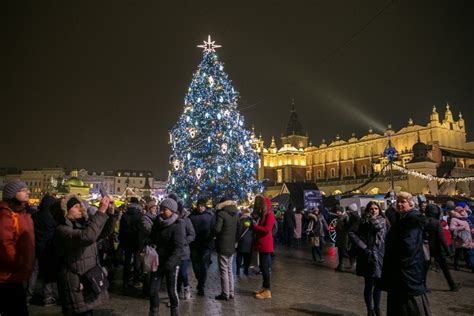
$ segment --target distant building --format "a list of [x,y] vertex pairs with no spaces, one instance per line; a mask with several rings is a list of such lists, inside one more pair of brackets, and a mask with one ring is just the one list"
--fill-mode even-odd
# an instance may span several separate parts
[[[390,188],[388,173],[384,168],[389,162],[384,154],[389,138],[398,152],[397,164],[412,170],[441,177],[457,177],[474,176],[474,142],[466,142],[465,121],[460,112],[458,119],[454,120],[449,104],[447,105],[444,117],[441,121],[438,112],[434,106],[427,125],[417,125],[410,118],[406,126],[395,132],[389,124],[383,135],[375,133],[370,127],[367,135],[357,138],[354,133],[349,140],[343,140],[338,136],[327,144],[324,138],[319,146],[313,145],[305,133],[294,108],[290,111],[290,116],[285,133],[281,137],[281,145],[277,146],[274,137],[269,146],[265,148],[263,138],[253,136],[253,142],[262,162],[258,171],[259,180],[266,180],[268,194],[273,196],[279,192],[283,183],[302,181],[315,182],[326,195],[341,193],[352,190],[367,181],[373,174],[384,170],[383,175],[376,178],[372,182],[356,191],[371,194],[386,193]],[[437,181],[429,181],[395,171],[395,191],[406,190],[414,193],[449,194],[464,194],[469,196],[474,189],[474,185],[468,182],[438,185]]]

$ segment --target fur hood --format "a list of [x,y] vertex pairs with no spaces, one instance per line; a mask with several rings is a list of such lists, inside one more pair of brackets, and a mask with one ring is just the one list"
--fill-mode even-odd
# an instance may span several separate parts
[[231,200],[226,200],[228,201],[225,201],[221,203],[217,204],[216,209],[217,210],[222,210],[224,207],[229,206],[235,206],[236,208],[237,204],[235,201]]
[[67,204],[70,199],[74,197],[81,201],[80,206],[81,204],[81,213],[83,214],[83,218],[87,220],[88,216],[87,210],[81,198],[75,194],[71,193],[63,197],[60,204],[61,206],[61,210],[63,211],[63,215],[66,219],[68,213]]
[[318,219],[318,218],[314,213],[310,213],[308,216],[310,220],[313,219],[311,220],[317,221]]

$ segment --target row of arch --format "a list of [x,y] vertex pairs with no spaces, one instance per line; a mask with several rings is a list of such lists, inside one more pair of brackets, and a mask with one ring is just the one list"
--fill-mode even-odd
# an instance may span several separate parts
[[[374,195],[379,194],[383,194],[387,193],[386,190],[381,189],[380,187],[374,186],[362,191],[361,189],[353,191],[353,193],[365,194]],[[340,189],[337,189],[333,191],[332,190],[331,195],[339,195],[346,192]],[[404,187],[398,186],[394,186],[395,192],[405,191]],[[323,195],[326,195],[326,192],[322,192]]]

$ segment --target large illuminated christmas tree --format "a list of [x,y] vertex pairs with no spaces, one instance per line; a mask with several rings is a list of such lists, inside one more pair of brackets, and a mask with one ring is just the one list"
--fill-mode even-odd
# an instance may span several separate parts
[[184,111],[176,124],[170,132],[170,143],[172,151],[170,158],[171,167],[168,190],[176,193],[185,200],[187,204],[201,197],[209,197],[215,202],[225,196],[231,196],[242,201],[249,200],[257,193],[261,191],[261,186],[256,178],[256,172],[259,161],[258,154],[253,150],[251,134],[244,126],[244,117],[238,112],[237,103],[239,96],[224,70],[223,63],[219,61],[215,51],[221,45],[215,45],[209,36],[203,45],[197,46],[204,49],[203,58],[194,75],[185,98]]

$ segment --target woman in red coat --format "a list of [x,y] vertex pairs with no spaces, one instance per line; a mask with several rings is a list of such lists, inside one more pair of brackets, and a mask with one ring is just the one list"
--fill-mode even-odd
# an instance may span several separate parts
[[275,217],[271,207],[270,199],[265,198],[261,195],[257,195],[254,202],[253,211],[259,218],[258,223],[255,223],[251,226],[254,233],[254,250],[259,252],[260,269],[263,277],[263,284],[261,289],[255,292],[255,298],[260,299],[271,299],[270,282],[270,278],[271,256],[274,249],[273,233],[273,228],[275,224]]

